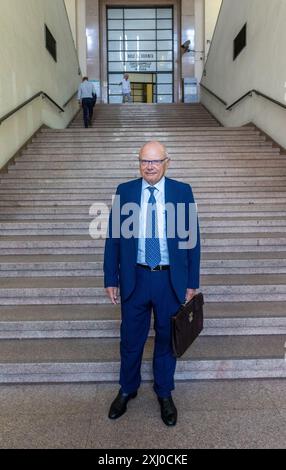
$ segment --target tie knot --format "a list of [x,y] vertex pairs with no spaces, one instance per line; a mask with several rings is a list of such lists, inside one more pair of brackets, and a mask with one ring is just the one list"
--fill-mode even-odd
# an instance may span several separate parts
[[151,195],[153,195],[156,189],[154,186],[149,186],[148,189],[150,191]]

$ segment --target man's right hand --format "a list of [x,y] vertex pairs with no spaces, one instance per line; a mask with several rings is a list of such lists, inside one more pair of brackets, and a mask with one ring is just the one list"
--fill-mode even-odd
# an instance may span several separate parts
[[119,291],[118,287],[108,287],[105,289],[108,296],[113,304],[118,304],[118,299]]

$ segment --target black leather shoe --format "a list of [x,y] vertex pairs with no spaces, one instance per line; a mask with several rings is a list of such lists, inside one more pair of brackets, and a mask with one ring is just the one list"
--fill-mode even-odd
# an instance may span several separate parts
[[111,419],[116,419],[123,415],[126,412],[127,408],[127,404],[129,400],[136,397],[137,395],[137,391],[131,394],[123,394],[120,390],[117,396],[111,405],[108,417]]
[[172,397],[168,398],[162,398],[158,397],[158,400],[160,404],[161,408],[161,416],[164,423],[168,426],[175,426],[177,421],[177,410],[172,399]]

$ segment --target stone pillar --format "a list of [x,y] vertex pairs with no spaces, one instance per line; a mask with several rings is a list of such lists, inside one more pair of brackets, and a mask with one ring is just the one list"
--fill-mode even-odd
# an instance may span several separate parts
[[195,0],[194,11],[195,9],[195,51],[196,49],[195,58],[195,76],[197,79],[198,83],[200,83],[202,76],[204,68],[205,56],[204,50],[205,40],[205,0]]
[[86,7],[86,24],[87,46],[87,69],[88,75],[91,80],[100,80],[100,56],[99,33],[99,0],[87,0]]
[[[190,39],[191,42],[190,47],[191,51],[195,49],[195,27],[194,4],[194,0],[182,0],[182,18],[181,25],[182,23],[181,40],[181,44],[183,44]],[[195,53],[184,53],[182,56],[182,78],[189,78],[195,76]]]
[[86,0],[77,0],[77,47],[81,71],[83,76],[87,75],[87,48],[86,25]]

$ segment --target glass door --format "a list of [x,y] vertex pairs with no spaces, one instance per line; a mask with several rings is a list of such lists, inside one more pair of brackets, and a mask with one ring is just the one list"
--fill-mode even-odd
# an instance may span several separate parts
[[[108,55],[108,103],[122,103],[122,92],[120,84],[124,73],[135,74],[155,74],[154,86],[152,88],[152,100],[156,103],[173,103],[173,63],[174,59],[173,30],[173,7],[157,8],[127,8],[107,7],[107,33]],[[150,97],[150,86],[146,95]]]

